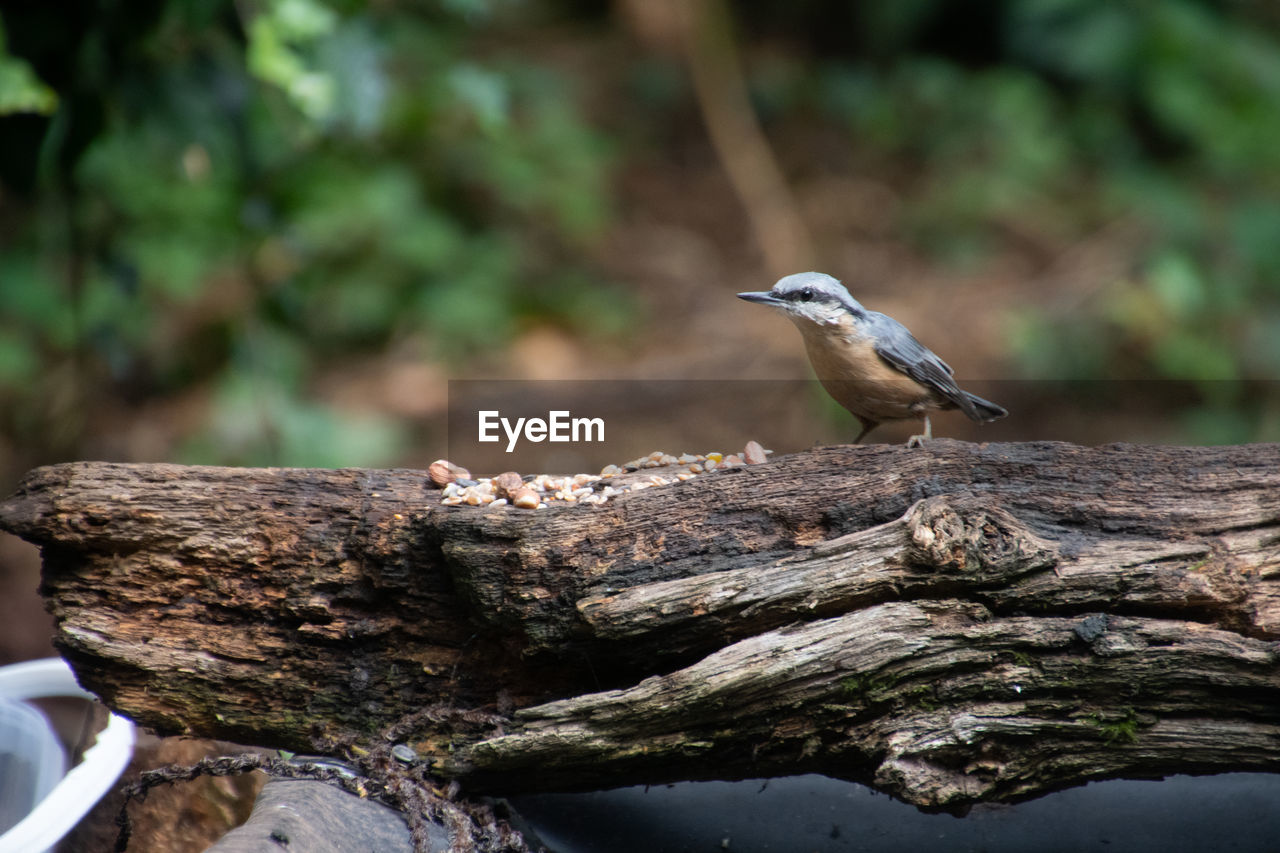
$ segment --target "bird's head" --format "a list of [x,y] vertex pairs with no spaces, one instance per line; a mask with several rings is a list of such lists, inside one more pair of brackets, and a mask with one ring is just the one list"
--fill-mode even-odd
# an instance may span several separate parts
[[797,324],[806,322],[821,326],[843,326],[865,314],[865,309],[853,298],[839,281],[825,273],[805,272],[790,275],[780,279],[768,292],[746,292],[737,294],[739,298],[781,310]]

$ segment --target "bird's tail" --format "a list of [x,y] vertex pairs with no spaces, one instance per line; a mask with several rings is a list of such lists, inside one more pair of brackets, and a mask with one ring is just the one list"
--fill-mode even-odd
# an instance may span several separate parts
[[989,422],[1004,417],[1008,414],[1007,410],[996,404],[968,392],[963,392],[972,407],[972,412],[966,408],[965,412],[971,419],[983,423]]

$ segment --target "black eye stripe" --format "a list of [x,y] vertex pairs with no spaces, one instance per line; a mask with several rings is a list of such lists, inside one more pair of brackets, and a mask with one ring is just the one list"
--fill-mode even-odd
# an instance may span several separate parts
[[810,287],[804,287],[799,289],[779,293],[775,292],[777,298],[787,301],[796,302],[802,302],[825,301],[827,297],[823,294]]

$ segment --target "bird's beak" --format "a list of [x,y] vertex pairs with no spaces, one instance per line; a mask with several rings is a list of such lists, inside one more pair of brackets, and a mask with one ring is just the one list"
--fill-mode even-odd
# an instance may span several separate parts
[[768,292],[745,292],[736,294],[739,298],[750,302],[761,304],[772,307],[785,307],[787,303]]

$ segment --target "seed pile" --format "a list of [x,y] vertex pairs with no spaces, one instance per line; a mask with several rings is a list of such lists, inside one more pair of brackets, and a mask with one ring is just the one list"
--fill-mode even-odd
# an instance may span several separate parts
[[[603,504],[617,495],[686,480],[718,470],[765,462],[769,452],[753,440],[741,454],[710,453],[673,455],[657,451],[619,466],[607,465],[598,475],[582,474],[560,476],[543,474],[523,476],[515,472],[506,472],[495,477],[472,479],[469,471],[445,460],[438,460],[429,467],[429,476],[434,484],[443,487],[441,504],[451,506],[465,505],[494,507],[511,506],[526,509],[542,509],[553,503]],[[647,476],[634,476],[646,469],[667,469]]]

